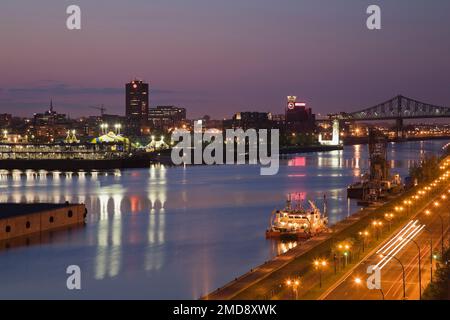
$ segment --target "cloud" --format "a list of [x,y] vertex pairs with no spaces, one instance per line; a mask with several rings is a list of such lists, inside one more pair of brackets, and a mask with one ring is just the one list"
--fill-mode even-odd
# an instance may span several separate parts
[[68,95],[91,94],[123,94],[124,90],[123,88],[101,87],[74,87],[63,83],[54,84],[45,86],[26,87],[16,88],[9,88],[7,93],[14,95],[35,95],[39,94],[54,95]]
[[[71,86],[67,84],[63,83],[53,83],[55,81],[47,81],[52,83],[47,85],[43,85],[22,87],[8,88],[7,93],[14,96],[19,95],[23,97],[26,97],[38,95],[57,96],[72,95],[122,95],[126,92],[124,87],[79,87]],[[171,90],[157,89],[151,89],[151,93],[155,94],[170,95],[179,94],[179,92]]]

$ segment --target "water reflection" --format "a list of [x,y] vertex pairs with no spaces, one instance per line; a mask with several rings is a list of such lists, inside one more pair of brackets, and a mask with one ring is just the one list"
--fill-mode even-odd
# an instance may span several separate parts
[[[282,160],[279,174],[272,177],[259,175],[259,168],[255,166],[203,166],[172,168],[156,166],[147,169],[103,172],[84,172],[10,171],[0,170],[0,202],[84,202],[89,212],[86,227],[68,232],[55,232],[51,239],[40,245],[31,245],[23,249],[0,252],[0,297],[9,297],[15,293],[23,297],[58,298],[69,293],[62,291],[59,279],[44,277],[40,274],[57,274],[69,264],[79,264],[83,271],[83,280],[91,290],[83,290],[82,298],[196,298],[222,285],[259,264],[300,244],[282,243],[266,240],[264,235],[272,209],[283,208],[287,193],[301,193],[300,199],[312,199],[321,209],[324,192],[327,196],[327,205],[330,223],[335,223],[359,209],[356,204],[346,198],[346,187],[368,169],[367,146],[350,146],[341,151],[305,154]],[[439,150],[445,142],[389,144],[390,165],[404,177],[411,165],[430,152]],[[17,286],[18,281],[27,278],[27,285]]]
[[276,243],[277,247],[277,255],[283,254],[296,247],[297,247],[298,243],[297,241],[281,242],[283,241],[273,241]]

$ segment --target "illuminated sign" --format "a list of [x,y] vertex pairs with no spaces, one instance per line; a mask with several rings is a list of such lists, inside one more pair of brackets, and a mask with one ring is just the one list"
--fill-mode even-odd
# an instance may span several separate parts
[[297,98],[296,96],[287,96],[288,103],[289,102],[295,103]]

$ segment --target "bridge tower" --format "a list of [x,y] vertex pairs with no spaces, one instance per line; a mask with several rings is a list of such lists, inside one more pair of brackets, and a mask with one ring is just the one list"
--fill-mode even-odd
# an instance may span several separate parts
[[396,138],[398,139],[402,139],[404,138],[403,129],[403,118],[401,117],[402,113],[402,97],[403,96],[399,95],[393,99],[396,99],[397,101],[397,115],[400,117],[396,118]]
[[396,121],[396,138],[400,140],[405,138],[403,128],[403,119],[401,118],[397,118]]
[[387,139],[382,133],[372,127],[369,131],[369,146],[370,168],[370,180],[374,182],[380,182],[388,179],[389,175],[389,170],[387,158]]

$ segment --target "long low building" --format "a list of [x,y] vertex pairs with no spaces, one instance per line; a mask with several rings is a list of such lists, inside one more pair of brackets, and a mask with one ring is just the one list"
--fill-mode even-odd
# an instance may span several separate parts
[[84,224],[87,214],[87,210],[84,204],[61,204],[39,203],[28,204],[12,203],[2,203],[0,206],[0,241],[38,233],[68,226],[80,224]]

